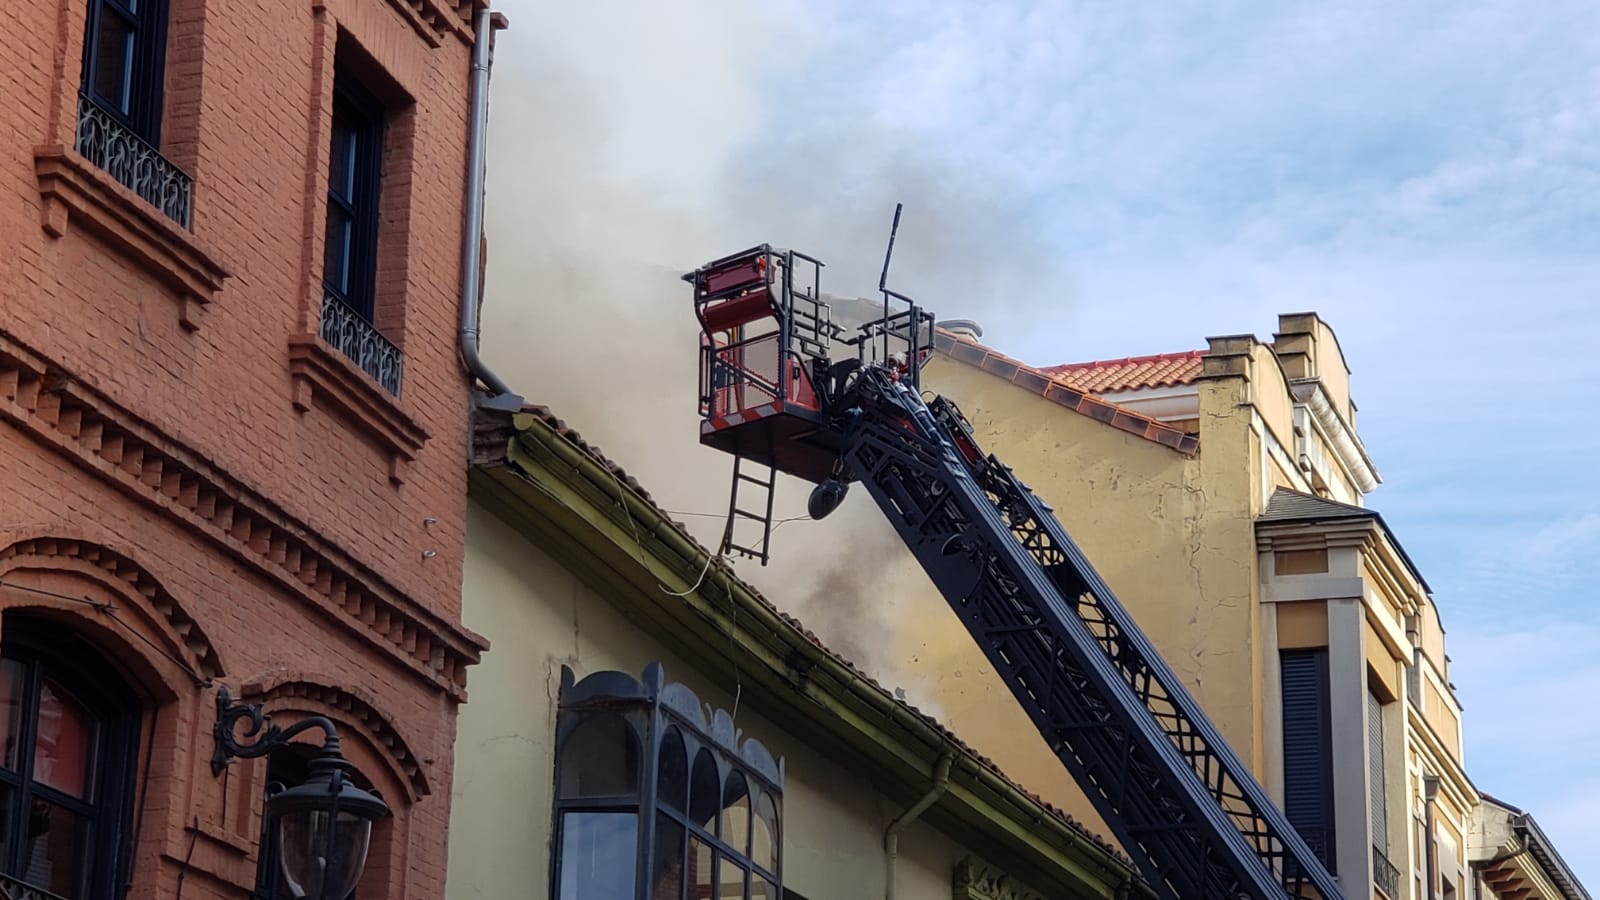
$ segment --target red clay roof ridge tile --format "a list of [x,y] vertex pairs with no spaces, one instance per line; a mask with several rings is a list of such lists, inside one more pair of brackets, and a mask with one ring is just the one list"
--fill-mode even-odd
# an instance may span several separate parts
[[1148,416],[1095,396],[1097,389],[1025,364],[964,336],[957,336],[941,329],[936,334],[936,349],[953,360],[981,369],[1073,411],[1174,450],[1185,456],[1194,456],[1198,451],[1198,437]]

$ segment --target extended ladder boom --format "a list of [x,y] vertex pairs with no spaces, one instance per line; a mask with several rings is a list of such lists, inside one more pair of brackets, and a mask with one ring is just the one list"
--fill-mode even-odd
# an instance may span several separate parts
[[880,367],[863,368],[847,399],[844,457],[960,618],[1048,743],[1161,895],[1179,900],[1202,898],[1340,898],[1334,880],[1209,722],[1044,503],[995,458],[983,456],[959,410],[941,397],[928,404]]
[[[862,482],[1055,752],[1163,900],[1343,900],[1332,877],[1224,741],[1044,503],[999,460],[982,452],[961,412],[944,398],[925,403],[918,391],[919,364],[932,351],[934,319],[915,303],[882,287],[883,317],[861,325],[854,336],[833,321],[818,284],[821,263],[800,253],[761,245],[688,273],[701,330],[701,442],[738,458],[725,547],[766,561],[771,522],[771,477],[765,483],[740,471],[745,462],[819,483],[809,510],[819,519],[841,502],[848,481]],[[739,503],[740,480],[766,488],[765,516]],[[732,534],[740,522],[761,526],[761,543],[737,543]],[[831,360],[837,349],[854,350],[854,358]]]

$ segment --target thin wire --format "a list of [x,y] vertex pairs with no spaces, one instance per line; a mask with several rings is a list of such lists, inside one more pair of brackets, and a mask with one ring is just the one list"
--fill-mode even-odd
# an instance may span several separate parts
[[46,596],[66,601],[87,605],[108,616],[110,620],[158,654],[177,666],[188,675],[197,687],[205,687],[211,685],[211,680],[202,676],[181,659],[160,646],[119,616],[116,606],[108,602],[99,602],[83,596],[74,596],[0,579],[0,587]]

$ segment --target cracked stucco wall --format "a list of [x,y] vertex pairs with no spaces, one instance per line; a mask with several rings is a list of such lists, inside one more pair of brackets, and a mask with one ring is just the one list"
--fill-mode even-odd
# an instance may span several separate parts
[[[974,368],[938,358],[924,370],[925,387],[953,398],[971,421],[981,444],[1008,464],[1044,498],[1241,757],[1260,770],[1259,677],[1253,512],[1259,502],[1259,449],[1249,431],[1249,409],[1240,409],[1239,380],[1201,383],[1202,449],[1199,458],[1187,459],[1165,447],[1109,427]],[[895,649],[905,670],[918,673],[921,688],[936,699],[946,723],[1025,786],[1106,834],[1104,826],[941,598],[928,585],[925,596],[899,606],[916,612],[901,616],[895,631]]]
[[[493,646],[474,670],[469,702],[461,709],[457,737],[446,897],[450,900],[500,900],[544,896],[549,876],[556,692],[562,663],[573,666],[579,676],[610,668],[637,674],[651,661],[661,661],[668,680],[686,683],[706,703],[733,710],[735,675],[724,658],[688,661],[668,652],[613,605],[493,515],[474,504],[469,507],[463,614],[466,625],[489,638]],[[784,733],[762,718],[759,699],[746,690],[739,703],[735,724],[785,760],[787,777],[782,827],[786,885],[811,898],[881,897],[883,890],[883,828],[903,810],[860,775],[812,750],[801,736]],[[953,867],[967,853],[941,833],[917,821],[902,835],[897,873],[899,896],[908,900],[949,900]]]

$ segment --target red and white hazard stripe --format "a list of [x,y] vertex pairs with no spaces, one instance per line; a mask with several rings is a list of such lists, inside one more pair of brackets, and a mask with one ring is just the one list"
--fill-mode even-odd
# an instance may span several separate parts
[[761,419],[782,412],[784,408],[783,402],[775,401],[755,408],[734,412],[724,416],[714,416],[702,421],[702,433],[707,433]]

